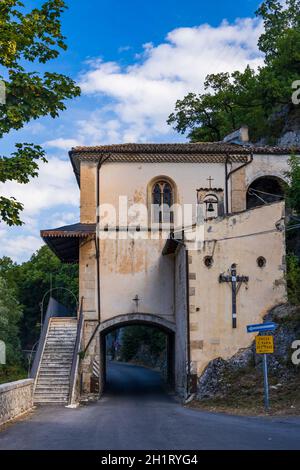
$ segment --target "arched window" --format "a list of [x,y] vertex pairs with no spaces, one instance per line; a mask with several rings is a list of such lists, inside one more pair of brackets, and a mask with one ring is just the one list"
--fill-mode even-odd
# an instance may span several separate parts
[[171,209],[174,203],[174,193],[171,184],[167,181],[162,180],[155,183],[152,188],[152,222],[161,224],[163,223],[167,223],[174,224],[174,215]]

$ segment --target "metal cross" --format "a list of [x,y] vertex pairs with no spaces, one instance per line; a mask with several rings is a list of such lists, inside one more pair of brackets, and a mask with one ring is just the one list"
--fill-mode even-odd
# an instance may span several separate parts
[[139,303],[141,299],[139,299],[138,293],[133,300],[132,298],[132,300],[135,302],[137,311],[138,312]]
[[237,273],[237,267],[234,263],[231,267],[231,274],[229,275],[220,274],[219,281],[221,283],[227,282],[225,283],[231,283],[232,287],[232,328],[236,329],[237,327],[237,295],[239,291],[241,286],[243,283],[247,283],[249,281],[249,277],[247,276],[238,276]]
[[212,189],[212,182],[215,180],[210,176],[207,180],[209,183],[209,189]]

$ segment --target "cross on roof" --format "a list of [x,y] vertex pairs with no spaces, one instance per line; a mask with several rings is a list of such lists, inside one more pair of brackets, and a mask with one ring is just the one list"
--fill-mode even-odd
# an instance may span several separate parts
[[209,183],[209,189],[212,189],[212,183],[214,180],[215,179],[210,176],[207,180]]

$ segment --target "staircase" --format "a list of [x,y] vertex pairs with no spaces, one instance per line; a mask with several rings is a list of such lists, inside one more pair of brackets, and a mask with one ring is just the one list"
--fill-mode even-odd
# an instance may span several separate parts
[[34,404],[63,404],[67,405],[69,400],[70,377],[77,332],[77,318],[51,318],[50,321],[44,349],[41,360],[35,384],[34,399]]

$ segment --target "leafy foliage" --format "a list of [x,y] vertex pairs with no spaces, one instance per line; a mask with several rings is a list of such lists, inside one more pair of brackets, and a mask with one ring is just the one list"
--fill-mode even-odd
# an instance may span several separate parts
[[20,363],[21,356],[21,352],[19,336],[19,325],[22,315],[22,308],[16,297],[16,290],[8,285],[7,281],[0,275],[0,339],[6,343],[6,352],[7,366]]
[[287,204],[291,213],[291,219],[287,227],[292,230],[287,232],[287,249],[288,253],[287,260],[287,278],[288,298],[290,302],[295,305],[300,305],[300,266],[298,254],[299,254],[299,228],[298,228],[300,219],[298,217],[300,214],[300,162],[299,158],[295,156],[291,156],[289,162],[290,169],[286,176],[289,178],[289,184],[286,188],[286,198]]
[[141,345],[145,345],[149,347],[150,354],[154,354],[158,356],[165,349],[166,345],[166,335],[161,331],[156,328],[152,328],[148,326],[135,325],[137,326],[129,326],[125,328],[122,338],[121,355],[123,361],[131,361],[138,352]]
[[21,323],[21,335],[22,345],[24,349],[30,349],[38,339],[40,331],[41,311],[40,304],[45,293],[49,292],[44,301],[43,315],[45,315],[46,308],[50,295],[49,291],[52,282],[53,295],[58,301],[70,308],[70,313],[72,313],[76,307],[76,302],[72,294],[56,287],[64,287],[71,291],[78,299],[78,265],[71,265],[63,264],[51,251],[47,246],[44,246],[34,254],[29,261],[19,265],[12,262],[9,258],[5,257],[0,260],[0,273],[15,290],[18,300],[23,306],[23,310],[24,314]]
[[287,257],[287,278],[288,298],[290,303],[294,305],[300,305],[300,268],[299,261],[298,257],[293,254],[289,254]]
[[[11,131],[20,129],[30,120],[49,115],[53,118],[57,117],[65,108],[65,100],[79,96],[80,90],[69,77],[55,72],[37,72],[32,70],[32,63],[45,64],[49,61],[58,57],[61,51],[66,50],[65,38],[61,31],[61,15],[66,8],[66,3],[62,0],[47,0],[40,8],[36,8],[26,14],[24,10],[24,4],[18,0],[1,0],[0,7],[0,80],[5,83],[6,95],[6,103],[0,106],[0,138]],[[43,149],[39,146],[32,143],[17,143],[15,151],[8,157],[0,156],[0,182],[11,181],[26,184],[30,179],[38,174],[39,162],[46,161]],[[23,206],[13,198],[2,198],[0,200],[0,218],[9,225],[23,225],[20,216]]]
[[287,175],[289,179],[289,184],[286,191],[287,192],[286,197],[287,195],[287,202],[289,206],[296,214],[300,214],[300,162],[299,158],[295,156],[291,156],[289,161],[289,165],[290,169]]
[[252,140],[258,140],[266,136],[271,144],[278,138],[283,127],[285,114],[293,109],[293,105],[291,101],[292,83],[299,79],[300,59],[300,0],[287,0],[284,4],[276,0],[268,0],[263,2],[261,6],[256,13],[264,22],[265,30],[259,40],[258,47],[265,56],[265,65],[256,72],[248,66],[244,72],[222,73],[209,75],[206,79],[204,86],[205,90],[204,94],[191,93],[176,103],[175,112],[170,115],[168,121],[178,132],[183,134],[187,133],[191,141],[220,141],[227,134],[246,124],[250,127]]

